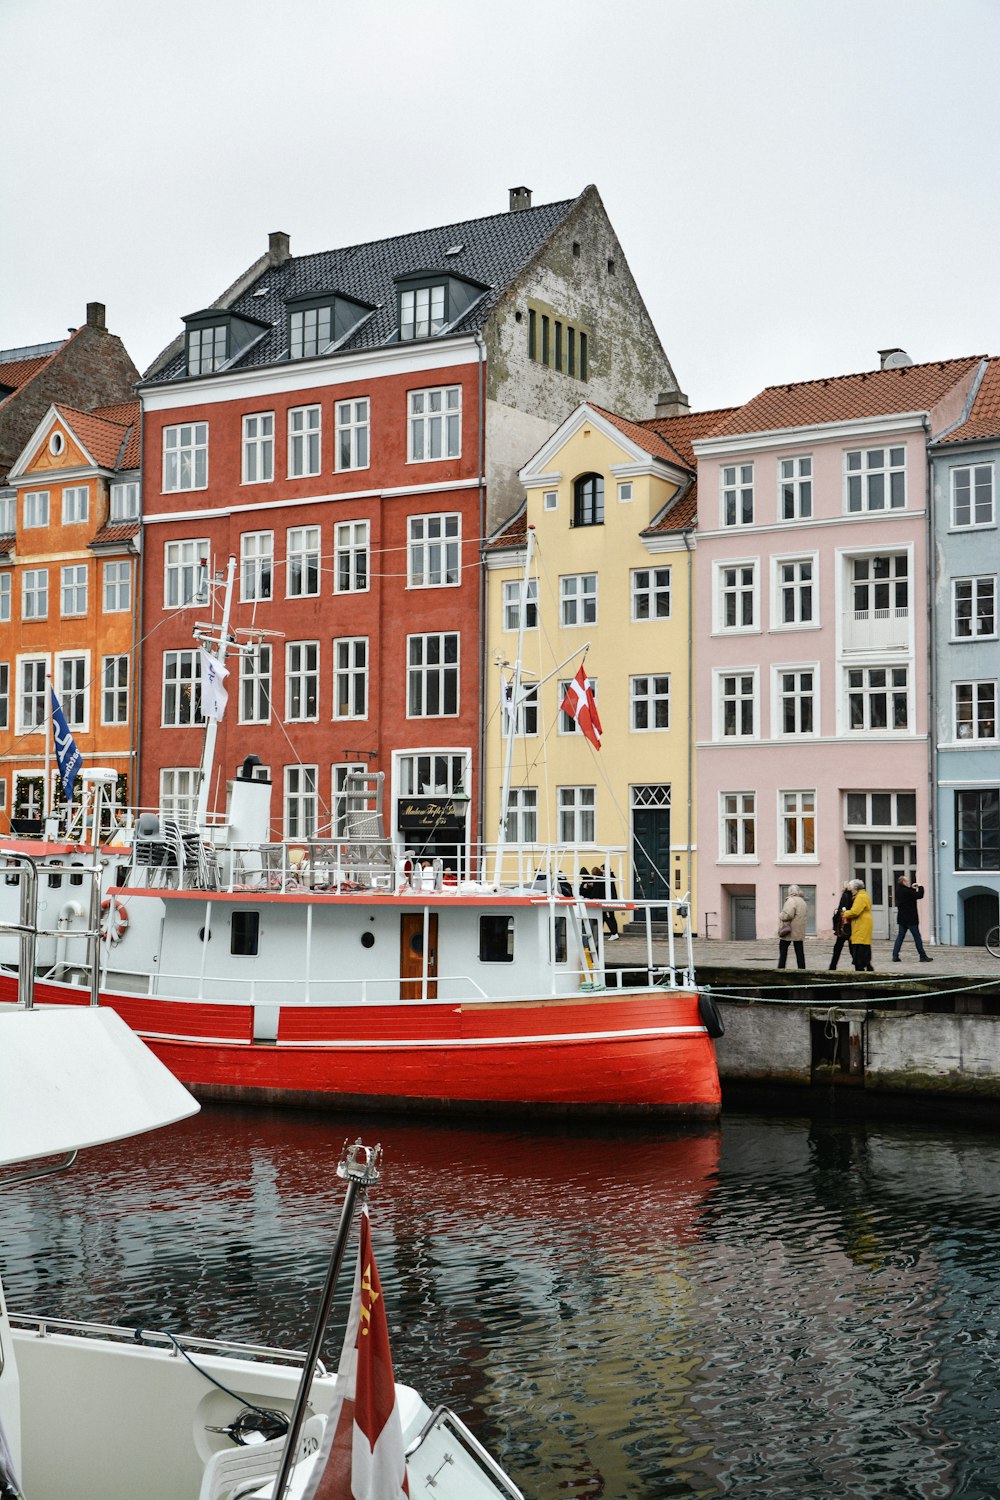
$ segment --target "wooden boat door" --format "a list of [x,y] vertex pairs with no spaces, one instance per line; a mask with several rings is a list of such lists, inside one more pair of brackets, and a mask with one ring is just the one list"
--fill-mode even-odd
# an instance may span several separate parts
[[[418,1000],[424,997],[422,988],[424,948],[424,912],[401,913],[400,982],[400,999],[405,1000]],[[438,945],[438,915],[432,912],[428,914],[427,931],[427,978],[426,999],[437,999]]]

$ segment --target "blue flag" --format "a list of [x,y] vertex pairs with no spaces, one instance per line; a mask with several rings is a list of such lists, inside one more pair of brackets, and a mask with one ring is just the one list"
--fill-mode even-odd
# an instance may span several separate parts
[[52,687],[52,724],[56,759],[65,797],[68,802],[72,799],[75,780],[82,765],[82,755],[74,740],[55,692]]

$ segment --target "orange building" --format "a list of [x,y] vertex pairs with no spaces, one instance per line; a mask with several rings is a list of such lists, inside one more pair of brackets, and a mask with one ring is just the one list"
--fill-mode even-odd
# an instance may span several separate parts
[[140,533],[140,429],[138,400],[82,411],[61,403],[52,403],[7,475],[6,511],[0,526],[0,830],[41,831],[41,820],[62,798],[51,738],[51,682],[83,759],[83,769],[99,764],[118,771],[118,804],[132,799],[137,741],[136,710]]

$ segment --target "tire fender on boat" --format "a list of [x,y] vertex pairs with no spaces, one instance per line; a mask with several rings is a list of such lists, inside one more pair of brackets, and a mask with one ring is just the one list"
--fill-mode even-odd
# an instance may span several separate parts
[[712,996],[703,991],[698,995],[698,1006],[700,1019],[709,1037],[715,1039],[724,1035],[725,1029],[719,1008]]
[[100,933],[103,940],[113,945],[121,941],[129,922],[127,910],[122,901],[115,897],[107,897],[101,902],[100,915]]

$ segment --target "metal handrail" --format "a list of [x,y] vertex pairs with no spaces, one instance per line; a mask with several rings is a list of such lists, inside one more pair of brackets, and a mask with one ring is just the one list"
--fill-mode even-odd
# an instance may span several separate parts
[[[173,1335],[143,1328],[127,1328],[75,1319],[56,1318],[31,1314],[9,1313],[11,1327],[34,1333],[39,1338],[61,1333],[84,1337],[103,1338],[122,1343],[148,1345],[166,1348],[173,1357],[177,1357],[181,1349],[197,1353],[229,1353],[240,1358],[264,1359],[302,1366],[308,1357],[307,1351],[282,1349],[235,1340],[218,1340],[201,1336]],[[317,1373],[322,1377],[329,1373],[321,1360],[316,1360]]]

